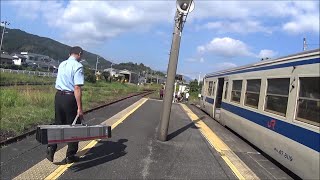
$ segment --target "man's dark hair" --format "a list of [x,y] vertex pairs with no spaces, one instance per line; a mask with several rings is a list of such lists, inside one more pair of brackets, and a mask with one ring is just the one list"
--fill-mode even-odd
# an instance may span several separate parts
[[83,49],[81,47],[77,46],[74,47],[73,46],[70,50],[70,54],[69,52],[70,56],[72,54],[79,54],[83,55]]

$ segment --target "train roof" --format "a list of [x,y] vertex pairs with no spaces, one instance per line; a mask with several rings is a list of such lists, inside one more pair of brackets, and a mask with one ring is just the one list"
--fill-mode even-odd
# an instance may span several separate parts
[[269,60],[265,60],[258,62],[242,66],[228,69],[207,74],[206,74],[204,78],[213,76],[217,76],[221,74],[231,73],[236,71],[248,69],[255,67],[260,67],[276,63],[281,63],[300,58],[303,58],[315,55],[319,55],[320,51],[320,49],[313,49],[315,50],[311,50],[298,53],[286,56],[281,57],[274,59]]

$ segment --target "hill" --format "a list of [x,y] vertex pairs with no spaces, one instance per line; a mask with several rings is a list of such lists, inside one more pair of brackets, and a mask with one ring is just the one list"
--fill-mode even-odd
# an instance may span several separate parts
[[[67,59],[70,47],[70,46],[61,43],[52,39],[31,34],[18,29],[12,29],[6,28],[7,33],[4,38],[2,49],[10,53],[19,52],[28,52],[50,56],[52,58],[59,61]],[[83,58],[88,62],[89,66],[94,67],[96,62],[97,54],[85,51]],[[100,62],[99,67],[106,68],[110,67],[111,62],[104,59],[105,58],[100,58],[99,61]],[[1,27],[1,33],[3,28]]]
[[[32,34],[26,32],[18,29],[12,29],[6,28],[7,33],[4,38],[2,49],[10,54],[13,53],[23,52],[27,52],[46,55],[56,60],[62,61],[68,58],[68,54],[69,52],[70,46],[61,43],[52,39],[46,37],[42,37]],[[164,76],[163,72],[153,70],[149,67],[148,67],[141,63],[140,64],[130,62],[126,63],[113,64],[113,67],[120,70],[125,69],[138,73],[142,75],[146,74],[150,74]],[[83,58],[87,61],[82,64],[87,65],[95,69],[97,54],[85,51]],[[101,57],[99,61],[98,69],[103,69],[110,68],[111,62]],[[1,27],[0,33],[4,27]]]

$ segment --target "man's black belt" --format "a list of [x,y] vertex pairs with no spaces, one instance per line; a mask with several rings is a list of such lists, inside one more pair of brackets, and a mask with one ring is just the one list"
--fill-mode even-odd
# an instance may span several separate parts
[[58,90],[57,93],[64,95],[74,95],[74,92],[70,91],[68,91]]

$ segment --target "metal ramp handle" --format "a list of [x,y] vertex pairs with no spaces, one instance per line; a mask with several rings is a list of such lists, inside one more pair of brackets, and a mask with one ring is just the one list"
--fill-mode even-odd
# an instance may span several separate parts
[[77,120],[79,117],[78,113],[74,120],[72,124],[73,125],[75,125]]

